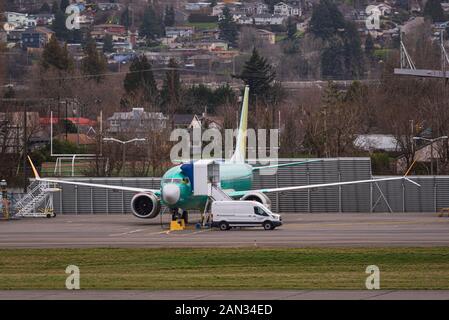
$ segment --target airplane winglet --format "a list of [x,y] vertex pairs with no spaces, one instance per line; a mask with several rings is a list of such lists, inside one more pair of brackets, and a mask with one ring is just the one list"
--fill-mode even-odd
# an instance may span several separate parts
[[32,161],[30,157],[31,156],[27,156],[29,161],[35,177],[37,179],[35,180],[40,180],[40,178],[39,174]]

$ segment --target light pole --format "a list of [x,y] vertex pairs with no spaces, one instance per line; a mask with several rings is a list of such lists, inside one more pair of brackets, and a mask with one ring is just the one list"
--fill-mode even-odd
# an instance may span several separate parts
[[[433,146],[434,142],[441,140],[448,139],[448,136],[441,136],[441,137],[430,139],[422,137],[413,137],[413,140],[417,141],[418,140],[422,140],[426,141],[430,143],[431,151],[430,162],[431,160],[431,175],[433,175]],[[437,175],[438,173],[438,159],[437,161]]]
[[122,152],[122,167],[121,172],[122,174],[125,166],[126,148],[126,144],[139,141],[141,142],[147,140],[144,138],[135,138],[130,140],[124,141],[115,138],[107,137],[102,139],[104,140],[102,141],[109,142],[116,142],[122,144],[123,148]]

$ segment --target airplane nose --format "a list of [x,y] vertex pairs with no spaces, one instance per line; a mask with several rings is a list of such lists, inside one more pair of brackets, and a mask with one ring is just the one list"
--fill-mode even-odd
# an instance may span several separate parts
[[178,186],[174,184],[168,184],[164,186],[162,190],[162,196],[165,203],[172,205],[176,203],[179,199],[180,197],[180,190]]

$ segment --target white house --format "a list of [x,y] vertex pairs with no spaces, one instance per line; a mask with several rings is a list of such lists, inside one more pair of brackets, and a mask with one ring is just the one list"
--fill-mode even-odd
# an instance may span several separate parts
[[236,23],[243,25],[253,25],[251,24],[260,25],[282,25],[286,17],[280,15],[264,14],[259,14],[261,15],[257,15],[250,17],[243,16],[238,19]]
[[4,14],[9,24],[14,25],[20,27],[33,27],[37,25],[37,17],[23,13],[11,12],[5,12]]
[[280,15],[285,17],[294,16],[300,16],[302,15],[302,11],[300,7],[295,7],[290,5],[283,2],[281,2],[275,5],[274,6],[274,14]]
[[261,14],[268,13],[269,10],[268,5],[262,2],[256,2],[254,3],[245,3],[243,9],[244,13],[248,15],[256,15]]

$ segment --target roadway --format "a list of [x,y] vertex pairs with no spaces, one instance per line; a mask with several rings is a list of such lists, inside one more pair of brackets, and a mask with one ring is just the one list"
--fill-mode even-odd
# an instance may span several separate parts
[[149,290],[0,290],[0,300],[110,300],[240,300],[244,299],[259,300],[449,300],[449,290],[159,290],[155,291]]
[[[0,221],[0,248],[72,248],[95,247],[246,247],[250,246],[273,247],[378,247],[393,246],[402,247],[407,246],[412,247],[449,246],[449,217],[437,217],[437,213],[353,214],[283,214],[284,225],[274,231],[266,231],[261,228],[253,229],[235,229],[225,232],[210,229],[196,230],[192,224],[189,230],[174,232],[167,232],[168,215],[164,216],[162,229],[159,218],[147,221],[135,218],[131,215],[62,215],[51,219],[41,218],[27,218],[11,221]],[[192,216],[190,220],[195,220],[199,216]]]

